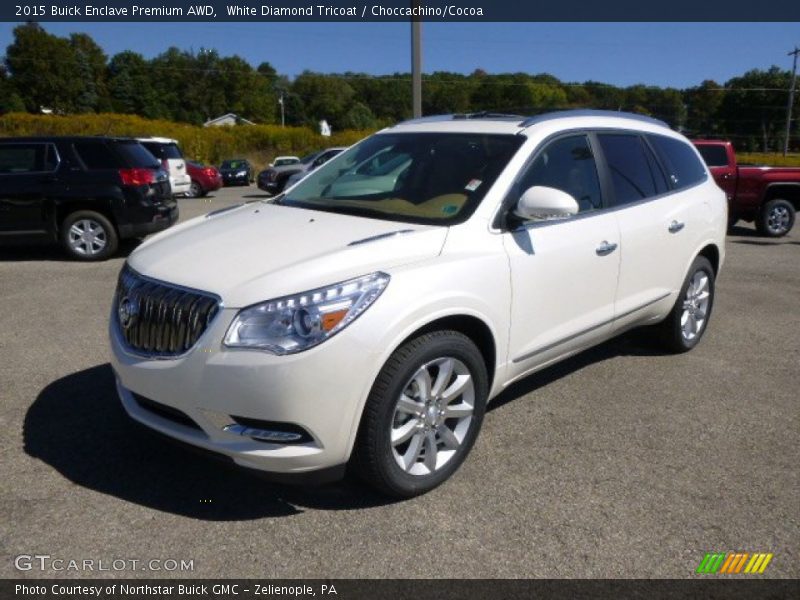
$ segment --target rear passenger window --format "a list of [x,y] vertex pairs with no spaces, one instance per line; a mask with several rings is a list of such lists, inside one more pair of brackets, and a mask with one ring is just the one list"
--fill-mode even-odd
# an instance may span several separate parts
[[688,187],[705,180],[706,172],[703,163],[698,157],[692,146],[685,142],[672,138],[656,135],[649,135],[648,138],[660,156],[668,171],[669,178],[674,189],[680,189]]
[[624,205],[658,195],[667,191],[666,181],[662,172],[641,136],[628,134],[599,134],[598,138],[610,173],[614,196],[612,206]]
[[102,142],[86,141],[88,142],[76,142],[74,145],[75,150],[87,169],[93,170],[100,169],[116,169],[120,167],[119,161],[109,148]]
[[572,195],[578,204],[580,212],[602,208],[602,198],[595,160],[586,135],[575,135],[554,140],[541,151],[522,177],[519,188],[520,194],[532,186],[545,186],[555,188]]
[[4,145],[0,145],[0,174],[19,174],[31,172],[40,172],[44,170],[44,159],[46,146],[43,144],[8,144]]

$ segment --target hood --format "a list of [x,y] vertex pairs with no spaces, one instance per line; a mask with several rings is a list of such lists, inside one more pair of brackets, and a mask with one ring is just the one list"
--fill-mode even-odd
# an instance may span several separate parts
[[127,262],[139,273],[156,279],[218,294],[226,307],[238,308],[259,302],[320,287],[362,275],[432,258],[440,253],[447,234],[447,227],[410,224],[309,210],[258,202],[227,209],[188,221],[150,238],[132,253]]

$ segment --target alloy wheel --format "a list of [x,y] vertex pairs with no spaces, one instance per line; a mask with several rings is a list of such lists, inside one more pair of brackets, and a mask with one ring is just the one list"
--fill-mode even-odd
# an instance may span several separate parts
[[70,226],[68,237],[68,242],[71,249],[79,255],[92,256],[99,254],[106,246],[108,242],[108,236],[106,231],[100,223],[91,219],[86,218],[77,221]]
[[791,218],[789,210],[785,206],[777,205],[771,208],[767,216],[767,227],[770,233],[774,235],[780,235],[785,233],[788,231]]
[[693,276],[687,289],[683,304],[683,311],[681,315],[681,332],[684,340],[691,341],[700,335],[705,324],[708,313],[710,298],[710,283],[708,274],[702,270],[697,270]]

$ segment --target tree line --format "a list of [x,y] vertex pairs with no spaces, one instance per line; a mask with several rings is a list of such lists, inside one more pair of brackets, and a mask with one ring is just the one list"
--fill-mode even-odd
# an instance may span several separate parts
[[[48,33],[32,21],[16,27],[0,71],[0,113],[21,111],[35,113],[48,109],[60,114],[103,113],[113,112],[198,125],[230,111],[257,124],[281,123],[281,108],[287,125],[316,127],[319,120],[326,119],[335,130],[377,128],[411,117],[411,75],[406,73],[376,76],[350,72],[327,74],[306,71],[292,79],[278,73],[268,61],[255,67],[239,56],[222,56],[215,50],[187,51],[172,47],[150,60],[130,50],[109,57],[89,35],[76,32],[65,38]],[[478,68],[469,75],[440,71],[423,77],[423,110],[425,114],[488,111],[527,114],[559,109],[590,108],[628,111],[656,117],[691,135],[732,138],[741,150],[768,151],[782,148],[791,73],[774,66],[765,70],[755,69],[721,83],[709,79],[688,89],[639,85],[620,87],[593,81],[564,83],[552,75],[520,73],[490,74]],[[800,147],[795,118],[791,141],[792,148]],[[800,94],[796,97],[794,115],[800,114]]]

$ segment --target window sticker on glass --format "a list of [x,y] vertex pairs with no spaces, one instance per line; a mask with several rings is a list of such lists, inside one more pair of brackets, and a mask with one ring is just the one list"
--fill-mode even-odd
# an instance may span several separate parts
[[477,190],[480,185],[481,185],[482,181],[478,179],[473,179],[469,181],[465,187],[466,190],[470,192]]
[[458,212],[459,206],[453,204],[449,204],[442,207],[442,213],[446,215],[450,215],[454,214]]

